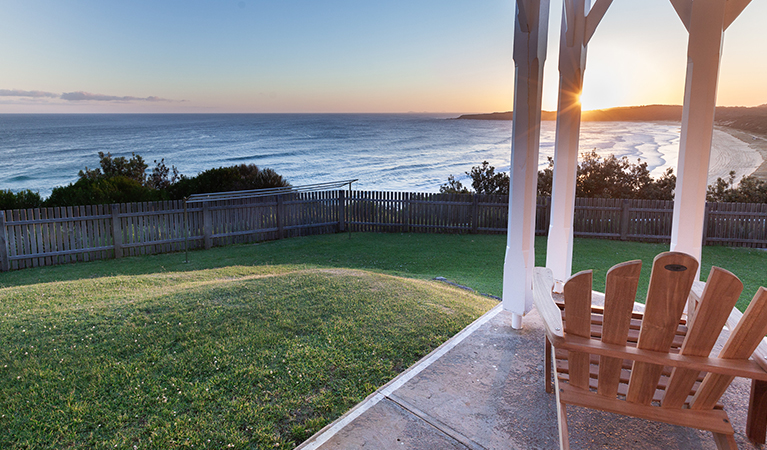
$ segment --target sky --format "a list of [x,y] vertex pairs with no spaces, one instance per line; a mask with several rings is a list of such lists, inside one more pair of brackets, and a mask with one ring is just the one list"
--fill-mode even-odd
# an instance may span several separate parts
[[[90,0],[0,0],[0,113],[248,113],[345,112],[398,113],[411,112],[468,113],[506,111],[512,109],[514,64],[512,58],[514,4],[513,0]],[[668,0],[614,0],[589,45],[582,101],[584,110],[646,104],[682,104],[685,78],[687,33]],[[767,18],[767,1],[753,1],[725,33],[717,104],[754,106],[767,103],[767,35],[762,29]],[[555,110],[557,98],[557,52],[562,0],[551,0],[549,43],[544,89],[544,109]]]

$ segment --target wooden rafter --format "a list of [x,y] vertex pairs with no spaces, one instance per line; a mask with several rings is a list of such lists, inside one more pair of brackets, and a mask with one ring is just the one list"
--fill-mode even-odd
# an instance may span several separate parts
[[[751,1],[752,0],[727,0],[725,6],[725,16],[723,26],[723,31],[727,29],[742,12]],[[692,11],[692,5],[694,0],[670,0],[671,3],[687,30],[689,31]]]
[[728,0],[725,6],[725,13],[723,30],[726,30],[732,23],[742,12],[745,8],[752,0]]
[[591,8],[586,18],[584,45],[588,43],[596,30],[597,27],[613,0],[596,0],[596,3]]
[[692,4],[693,0],[669,0],[689,33],[692,10]]

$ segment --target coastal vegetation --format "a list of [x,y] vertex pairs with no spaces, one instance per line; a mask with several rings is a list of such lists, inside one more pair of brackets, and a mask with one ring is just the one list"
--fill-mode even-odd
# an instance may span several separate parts
[[714,202],[764,203],[767,203],[767,182],[759,179],[753,176],[743,176],[739,183],[735,184],[735,172],[731,171],[727,180],[719,177],[714,184],[708,186],[707,195],[707,201]]
[[472,167],[471,171],[465,173],[471,178],[473,191],[470,190],[459,181],[452,174],[448,176],[448,181],[440,187],[440,193],[450,193],[467,194],[473,192],[480,194],[497,194],[508,195],[510,187],[510,179],[509,175],[503,172],[495,173],[495,167],[490,165],[487,161],[483,161],[482,165]]
[[[672,200],[676,179],[672,169],[668,168],[665,173],[656,179],[652,178],[645,162],[631,163],[627,157],[617,158],[613,155],[603,158],[594,150],[582,154],[577,167],[576,196],[583,198],[657,199],[662,200]],[[475,166],[466,174],[471,178],[473,191],[479,194],[509,194],[509,175],[502,172],[495,172],[495,167],[485,161],[479,166]],[[538,172],[538,183],[537,190],[538,196],[550,196],[552,191],[553,175],[553,159],[549,157],[547,167]],[[451,174],[447,182],[440,187],[440,193],[468,193],[472,192]]]
[[[643,199],[672,200],[676,179],[672,169],[668,168],[665,173],[656,179],[651,178],[646,162],[632,163],[625,157],[619,159],[613,155],[603,158],[594,151],[582,154],[577,168],[576,189],[576,197],[583,198]],[[731,171],[727,180],[719,177],[715,183],[707,187],[707,201],[712,202],[762,203],[767,203],[767,182],[753,176],[744,176],[736,183],[735,172]],[[510,179],[508,174],[495,171],[495,167],[484,161],[481,165],[472,167],[471,171],[465,173],[472,180],[471,189],[465,186],[451,174],[446,183],[440,187],[440,192],[466,194],[473,192],[480,194],[499,194],[508,195]],[[553,173],[553,159],[549,156],[547,167],[538,172],[538,196],[551,196]]]
[[9,190],[0,190],[0,210],[20,209],[33,208],[38,208],[43,206],[43,200],[39,194],[30,190],[23,190],[16,193]]
[[114,157],[109,153],[99,152],[99,167],[94,169],[85,168],[79,171],[77,181],[66,186],[55,187],[48,199],[42,199],[38,193],[27,190],[16,193],[4,190],[0,192],[0,210],[104,204],[115,203],[160,201],[182,199],[192,194],[283,187],[291,185],[272,169],[262,169],[253,164],[246,164],[210,169],[192,177],[180,174],[175,166],[168,167],[163,159],[154,162],[156,166],[147,174],[148,165],[141,156],[133,153],[131,157]]
[[206,170],[191,178],[182,177],[175,182],[169,185],[166,189],[171,199],[181,199],[192,194],[248,190],[291,186],[288,182],[273,170],[268,168],[262,169],[253,164],[242,164],[234,166],[217,168]]

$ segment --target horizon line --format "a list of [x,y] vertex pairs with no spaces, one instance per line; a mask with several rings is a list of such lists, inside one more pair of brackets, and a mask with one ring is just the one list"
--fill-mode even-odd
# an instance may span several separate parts
[[[504,111],[465,112],[455,111],[410,111],[376,112],[354,111],[343,112],[333,111],[318,111],[308,112],[304,111],[284,112],[213,112],[205,111],[183,112],[0,112],[0,115],[220,115],[255,115],[259,114],[268,115],[291,115],[304,114],[309,115],[313,114],[342,115],[363,114],[376,115],[399,114],[410,114],[414,115],[425,114],[456,115],[468,115],[501,114],[513,112],[511,109]],[[584,110],[581,112],[606,111],[616,109],[650,107],[656,106],[677,107],[683,107],[683,104],[672,104],[654,103],[652,104],[630,105],[617,106]],[[758,108],[767,107],[767,103],[752,106],[736,105],[716,105],[717,108],[721,107],[728,108]],[[542,109],[541,111],[551,113],[557,112],[557,110]]]

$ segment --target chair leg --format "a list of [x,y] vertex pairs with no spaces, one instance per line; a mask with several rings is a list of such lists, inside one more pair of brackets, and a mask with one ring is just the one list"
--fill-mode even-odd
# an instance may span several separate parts
[[767,433],[767,382],[758,380],[752,380],[751,390],[748,413],[747,417],[746,432],[748,439],[757,444],[764,444]]
[[569,450],[569,435],[567,423],[566,405],[560,401],[560,397],[559,380],[555,373],[554,378],[554,384],[556,396],[557,409],[558,429],[559,434],[560,450]]
[[[552,346],[547,336],[545,338],[545,391],[550,394],[552,391],[551,376],[552,378]],[[556,377],[556,375],[553,376]]]
[[718,450],[737,450],[738,448],[737,444],[732,434],[728,434],[712,433]]

